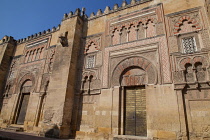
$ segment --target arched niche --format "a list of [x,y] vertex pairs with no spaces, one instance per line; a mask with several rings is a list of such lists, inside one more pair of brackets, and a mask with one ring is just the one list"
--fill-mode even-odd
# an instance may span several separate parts
[[[137,85],[156,84],[157,82],[157,71],[155,67],[150,61],[143,57],[131,57],[123,60],[119,63],[117,65],[114,69],[112,73],[111,84],[111,86],[120,86],[127,85],[125,82],[126,77],[130,77],[128,79],[132,82],[128,85],[132,85],[137,84]],[[136,80],[137,81],[132,81],[132,80]]]
[[30,92],[33,92],[35,87],[35,77],[32,73],[28,73],[26,74],[20,78],[20,79],[17,86],[16,90],[16,94],[19,94],[24,86],[28,85],[29,86],[30,84]]
[[147,83],[146,72],[142,69],[136,66],[131,66],[124,70],[120,77],[120,85],[123,86],[129,86],[144,85]]
[[16,108],[15,110],[14,123],[19,125],[23,125],[25,121],[28,108],[29,101],[31,92],[33,87],[33,82],[28,76],[24,76],[21,80],[19,92],[18,97]]
[[31,91],[32,86],[33,84],[31,80],[30,79],[26,79],[28,80],[24,81],[21,87],[21,92],[24,93],[30,93]]

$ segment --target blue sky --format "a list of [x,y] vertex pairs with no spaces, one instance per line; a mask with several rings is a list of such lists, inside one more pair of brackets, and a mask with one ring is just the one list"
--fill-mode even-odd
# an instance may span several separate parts
[[[86,13],[89,17],[91,12],[92,12],[96,13],[98,9],[102,9],[103,12],[105,8],[105,6],[110,6],[111,10],[116,2],[120,7],[121,5],[123,0],[0,0],[0,38],[1,40],[4,35],[12,36],[16,39],[26,38],[26,37],[36,33],[41,32],[44,30],[50,29],[54,26],[56,26],[61,23],[62,18],[64,14],[64,13],[68,13],[71,11],[75,12],[76,8],[80,8],[85,7],[86,9]],[[128,3],[130,3],[130,0],[127,0]]]

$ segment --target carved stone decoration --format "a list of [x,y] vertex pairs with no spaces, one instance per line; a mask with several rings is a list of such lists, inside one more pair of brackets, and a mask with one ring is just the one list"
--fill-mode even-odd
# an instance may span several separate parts
[[12,96],[14,88],[14,81],[16,80],[11,80],[7,81],[7,82],[4,92],[3,97],[6,98],[10,98]]
[[183,71],[175,71],[174,73],[173,71],[174,79],[174,83],[184,83],[185,82],[184,75]]
[[206,81],[206,75],[205,71],[202,67],[202,63],[198,62],[196,64],[195,62],[196,76],[198,82]]
[[187,57],[185,58],[184,58],[179,61],[179,65],[178,65],[180,70],[185,70],[185,65],[188,63],[192,63],[192,62],[191,58]]
[[156,35],[160,35],[165,34],[164,27],[163,23],[161,22],[162,23],[157,23],[156,26]]
[[210,42],[208,30],[204,30],[200,31],[203,44],[204,48],[206,48],[210,47]]
[[[183,56],[178,55],[175,60],[177,61],[177,67],[175,68],[175,72],[173,72],[173,75],[175,84],[184,84],[185,82],[190,83],[198,83],[202,84],[204,82],[208,82],[210,77],[209,76],[210,72],[208,68],[209,68],[209,62],[207,58],[207,54],[205,53],[202,55],[200,54],[196,56],[197,55],[188,55],[187,57],[183,55]],[[203,88],[206,85],[202,85]],[[184,76],[184,80],[183,82],[183,78]]]
[[178,65],[178,69],[181,70],[185,70],[185,65],[188,63],[190,63],[194,65],[195,64],[199,62],[202,63],[202,67],[207,68],[209,65],[209,63],[206,57],[204,56],[196,56],[192,57],[188,56],[190,57],[185,57],[179,60]]
[[145,71],[139,68],[134,68],[136,67],[132,68],[132,67],[130,68],[123,73],[125,74],[122,74],[121,78],[120,82],[121,80],[121,85],[124,86],[130,86],[141,85],[145,85],[146,83],[146,75]]
[[190,9],[186,11],[177,12],[175,15],[175,13],[171,14],[168,15],[169,19],[170,34],[173,35],[177,35],[181,33],[193,32],[194,31],[199,31],[203,28],[202,21],[201,12],[200,8],[193,8],[195,9]]
[[63,47],[68,47],[68,43],[67,34],[65,34],[65,36],[61,34],[59,37],[59,41]]
[[21,89],[22,84],[26,81],[28,80],[32,81],[31,93],[32,92],[33,92],[35,88],[35,75],[32,73],[26,73],[25,75],[21,77],[16,88],[16,94],[20,94],[19,93]]
[[[132,76],[128,79],[131,80],[140,80],[142,81],[138,84],[156,84],[157,82],[157,72],[155,67],[151,62],[146,59],[142,57],[133,57],[125,59],[122,61],[117,65],[112,73],[111,84],[113,86],[119,86],[121,83],[120,79],[121,79],[123,73],[128,69],[134,67],[139,68],[144,71],[144,72],[142,73],[143,75],[135,77],[136,76],[132,77]],[[144,74],[145,71],[146,76],[145,74],[145,77]]]
[[13,78],[14,76],[14,70],[16,63],[16,61],[13,61],[11,65],[9,74],[9,78]]
[[101,85],[99,84],[101,84],[101,80],[97,78],[96,73],[95,71],[90,71],[88,72],[84,72],[83,75],[82,83],[81,88],[81,92],[84,94],[98,94],[100,93],[100,89]]
[[181,16],[175,24],[174,27],[174,34],[181,33],[189,32],[201,29],[200,25],[199,24],[198,19],[193,18],[189,16]]
[[153,21],[152,20],[148,20],[146,24],[146,33],[147,37],[152,37],[156,35],[155,25]]
[[179,50],[177,37],[176,36],[173,36],[169,37],[168,41],[170,42],[168,43],[170,48],[169,49],[170,53],[178,52]]
[[93,37],[87,38],[85,48],[84,54],[85,52],[85,54],[93,52],[100,50],[101,46],[101,36],[97,36]]
[[195,74],[194,76],[193,68],[192,64],[188,63],[185,65],[186,70],[185,71],[185,78],[186,82],[193,82],[191,83],[195,82]]
[[[112,26],[110,28],[110,36],[112,36],[112,45],[115,45],[120,43],[124,43],[129,41],[133,41],[139,39],[148,37],[152,37],[156,35],[156,26],[157,20],[155,16],[154,15],[152,16],[148,16],[143,18],[130,21],[129,21],[126,23],[122,23],[118,25]],[[138,31],[139,30],[141,31]]]
[[16,78],[16,75],[19,64],[21,57],[21,55],[14,57],[10,68],[8,76],[9,80]]
[[51,50],[50,51],[50,52],[48,60],[48,72],[51,72],[53,68],[53,64],[54,60],[55,50],[53,49]]

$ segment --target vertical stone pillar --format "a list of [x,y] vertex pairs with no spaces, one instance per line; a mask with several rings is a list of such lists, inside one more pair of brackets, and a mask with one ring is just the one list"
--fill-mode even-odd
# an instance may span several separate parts
[[82,30],[83,22],[80,16],[76,16],[69,19],[63,21],[60,28],[59,33],[61,35],[58,39],[58,42],[55,55],[55,59],[53,64],[53,68],[49,83],[48,94],[46,101],[44,113],[44,119],[43,124],[45,136],[64,138],[68,138],[70,134],[72,112],[74,100],[74,88],[76,80],[77,74],[76,76],[77,66],[77,60],[81,43]]
[[1,111],[2,103],[2,98],[4,90],[6,86],[6,79],[8,75],[11,63],[12,58],[16,45],[16,44],[15,40],[11,37],[5,36],[2,40],[0,44],[0,84],[1,82],[0,87],[0,109]]

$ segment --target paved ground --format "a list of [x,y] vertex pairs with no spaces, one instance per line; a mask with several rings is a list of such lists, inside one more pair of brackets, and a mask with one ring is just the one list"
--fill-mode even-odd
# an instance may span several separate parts
[[62,140],[60,139],[48,138],[44,137],[40,137],[30,133],[20,132],[14,132],[2,130],[0,130],[0,140]]

